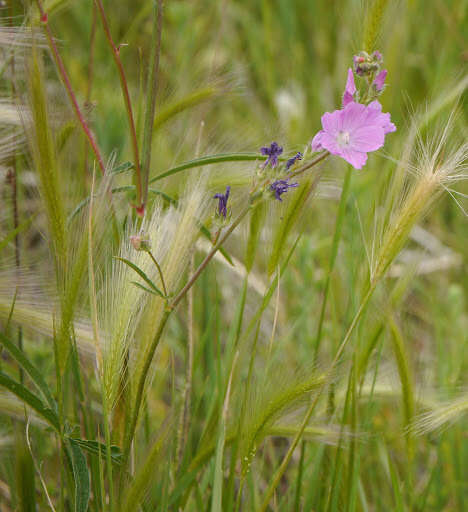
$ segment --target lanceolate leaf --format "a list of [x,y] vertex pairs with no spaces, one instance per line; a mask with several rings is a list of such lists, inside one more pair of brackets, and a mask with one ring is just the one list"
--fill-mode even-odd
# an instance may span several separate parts
[[86,512],[88,508],[88,504],[90,495],[90,479],[86,459],[78,443],[76,443],[74,439],[69,438],[70,451],[75,487],[75,512]]
[[[72,441],[84,450],[93,455],[99,455],[102,457],[104,457],[106,453],[106,445],[97,441],[75,438],[70,438]],[[122,454],[120,448],[115,445],[110,446],[111,453],[111,457],[113,462],[119,464],[121,463]]]
[[[201,167],[214,164],[226,162],[264,160],[265,157],[257,153],[225,153],[227,154],[210,155],[191,160],[181,164],[166,171],[151,179],[149,183],[153,183],[159,180],[191,168]],[[284,160],[287,158],[280,157],[279,160]]]
[[119,257],[115,257],[115,259],[117,259],[123,262],[135,271],[156,293],[157,294],[164,298],[164,295],[160,289],[156,287],[156,286],[146,274],[140,268],[130,261],[128,259]]
[[29,361],[24,353],[2,333],[0,333],[0,342],[15,360],[26,372],[31,378],[33,382],[41,393],[52,409],[56,411],[56,403],[47,384],[43,378],[39,370]]
[[27,405],[33,409],[52,426],[55,430],[59,431],[60,430],[58,417],[55,411],[45,405],[40,398],[39,398],[23,385],[20,383],[15,381],[4,372],[0,371],[0,386],[4,387],[14,394]]

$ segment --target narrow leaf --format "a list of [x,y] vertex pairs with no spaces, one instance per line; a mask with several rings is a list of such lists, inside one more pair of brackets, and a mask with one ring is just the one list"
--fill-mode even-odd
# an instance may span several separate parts
[[[105,456],[106,452],[106,445],[97,441],[93,440],[89,440],[76,438],[69,438],[76,444],[80,446],[84,450],[93,455]],[[111,457],[113,462],[119,464],[121,463],[122,454],[120,448],[115,445],[111,445],[110,449],[111,451]]]
[[153,290],[146,287],[140,283],[133,281],[131,283],[149,293],[156,295],[158,295],[164,298],[165,297],[161,291],[157,292]]
[[86,459],[78,443],[75,442],[74,439],[69,438],[70,451],[73,473],[75,484],[75,512],[86,512],[88,508],[88,504],[90,495],[90,479]]
[[23,385],[15,381],[4,372],[0,371],[0,386],[4,387],[17,396],[22,401],[33,409],[51,425],[55,430],[59,431],[59,420],[56,413],[45,405],[40,398],[39,398]]
[[[264,160],[265,157],[257,153],[227,153],[225,154],[211,155],[198,158],[188,161],[170,169],[152,178],[149,183],[153,183],[164,178],[178,173],[188,169],[225,162],[244,161],[249,161]],[[284,157],[280,157],[279,160],[287,160]]]
[[47,384],[39,370],[33,365],[22,351],[10,340],[2,333],[0,333],[0,342],[15,360],[26,372],[31,378],[33,382],[53,410],[56,410],[56,403]]
[[115,259],[117,259],[123,262],[135,271],[157,294],[164,298],[164,294],[160,291],[147,275],[136,265],[130,261],[128,259],[119,257],[115,257]]

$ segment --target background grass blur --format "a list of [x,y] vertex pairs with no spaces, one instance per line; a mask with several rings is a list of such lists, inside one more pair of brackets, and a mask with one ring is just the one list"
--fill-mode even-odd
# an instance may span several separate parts
[[[466,417],[441,430],[412,437],[414,458],[408,461],[408,440],[401,374],[394,344],[401,342],[412,384],[414,416],[466,393],[468,362],[467,258],[468,254],[466,215],[447,193],[421,224],[374,298],[354,340],[354,355],[360,363],[371,343],[378,347],[369,366],[380,369],[372,393],[361,383],[357,424],[349,418],[339,384],[336,389],[336,410],[325,402],[316,415],[314,426],[324,433],[310,433],[307,443],[296,453],[270,504],[272,510],[464,510],[468,497]],[[255,152],[275,139],[290,154],[303,149],[320,127],[320,115],[339,106],[348,68],[366,38],[368,3],[355,0],[206,0],[188,1],[166,0],[165,5],[157,115],[160,125],[153,138],[152,176],[198,155],[236,151]],[[454,137],[467,140],[468,1],[464,0],[399,0],[388,2],[382,24],[377,27],[374,48],[383,52],[388,85],[382,98],[383,111],[390,112],[398,132],[388,135],[384,149],[371,155],[363,171],[353,171],[338,254],[331,280],[319,357],[315,361],[315,340],[343,179],[347,165],[336,157],[325,160],[325,177],[315,199],[308,202],[294,230],[301,238],[262,321],[256,373],[271,365],[270,378],[259,382],[259,397],[309,373],[315,364],[327,367],[358,306],[381,208],[389,191],[389,183],[403,151],[413,113],[419,113],[422,137],[444,121],[458,101]],[[79,100],[83,104],[104,156],[113,154],[118,164],[132,159],[125,112],[115,67],[91,2],[51,0],[47,3],[50,23]],[[220,357],[235,317],[241,278],[223,261],[212,263],[195,287],[193,421],[182,466],[186,468],[197,454],[197,441],[210,430],[203,422],[213,406],[224,367]],[[147,441],[179,404],[184,382],[187,338],[186,317],[184,310],[173,321],[156,357],[156,375],[148,396],[142,437]],[[121,55],[139,124],[144,106],[141,64],[149,55],[151,1],[104,2],[114,40],[122,44]],[[90,176],[86,169],[84,141],[76,125],[60,154],[60,172],[70,188],[65,207],[69,213],[89,191]],[[284,437],[268,437],[246,480],[244,510],[258,509],[271,476],[288,447]],[[269,206],[247,298],[247,320],[258,305],[269,280],[267,269],[275,228],[284,214],[283,205]],[[0,504],[5,511],[19,506],[9,417],[1,414]],[[218,191],[233,186],[233,209],[238,208],[249,180],[248,163],[209,167],[209,188]],[[46,225],[40,215],[21,239],[21,264],[31,272],[43,272],[48,266],[41,234]],[[173,461],[169,470],[155,469],[156,481],[148,491],[146,510],[171,509],[169,495],[183,477]],[[58,133],[75,121],[52,62],[46,61],[47,90],[52,114],[60,118]],[[53,441],[40,443],[41,429],[31,432],[35,454],[51,492],[59,495]],[[209,510],[214,459],[200,475],[192,494],[178,505],[189,510]],[[47,338],[28,334],[26,325],[25,348],[44,374],[53,379],[52,347]],[[24,220],[34,212],[36,199],[26,166],[19,176],[20,217]],[[8,184],[4,180],[1,218],[2,236],[12,227]],[[248,230],[240,230],[226,246],[231,255],[242,261]],[[159,189],[177,198],[187,172],[158,182]],[[11,264],[15,248],[11,245],[0,255],[6,267]],[[44,496],[36,496],[40,511],[47,508]],[[97,394],[95,383],[90,384],[91,403]],[[242,388],[234,391],[233,402],[241,400]],[[339,381],[348,379],[345,370],[338,369]],[[276,328],[270,358],[270,340],[273,324]],[[296,236],[289,236],[285,252],[291,248]],[[248,361],[249,351],[240,354],[240,361]],[[19,2],[14,5],[18,17],[23,10]],[[92,381],[92,368],[83,369]],[[2,86],[5,95],[9,85],[4,79]]]

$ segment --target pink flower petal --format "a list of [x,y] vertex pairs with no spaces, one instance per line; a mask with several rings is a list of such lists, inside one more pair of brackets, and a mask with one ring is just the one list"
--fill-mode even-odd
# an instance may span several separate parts
[[324,131],[330,134],[335,134],[342,130],[342,111],[337,110],[331,113],[327,112],[323,114],[321,120]]
[[348,74],[347,81],[345,89],[342,100],[342,104],[344,108],[349,103],[354,101],[354,95],[356,92],[356,88],[354,80],[354,76],[353,72],[351,68],[348,69]]
[[312,139],[311,146],[312,151],[319,151],[321,148],[322,150],[321,138],[322,136],[325,132],[322,130],[321,130],[313,137],[315,138]]
[[378,125],[373,125],[369,126],[363,126],[354,130],[350,136],[350,144],[349,149],[362,152],[367,152],[374,151],[380,148],[384,145],[385,135],[382,126]]
[[367,161],[367,155],[365,152],[361,152],[348,149],[342,151],[342,157],[356,169],[361,169]]
[[381,92],[383,89],[385,84],[385,80],[387,75],[387,70],[385,69],[381,71],[377,74],[377,75],[373,82],[373,84],[378,92]]

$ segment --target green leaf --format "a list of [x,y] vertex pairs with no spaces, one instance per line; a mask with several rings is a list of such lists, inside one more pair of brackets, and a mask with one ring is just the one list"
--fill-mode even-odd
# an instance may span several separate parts
[[119,257],[115,257],[115,259],[117,259],[123,262],[135,271],[155,292],[163,298],[165,298],[165,297],[162,291],[157,288],[156,286],[146,274],[136,265],[130,261],[128,259]]
[[164,297],[165,296],[160,294],[163,292],[158,293],[146,287],[140,283],[133,281],[132,280],[132,284],[133,284],[138,287],[149,293],[156,295],[159,295]]
[[127,172],[132,169],[134,168],[134,164],[132,162],[128,161],[117,166],[111,170],[111,174],[115,175]]
[[72,466],[74,482],[75,482],[75,512],[86,512],[88,508],[88,504],[90,495],[90,478],[85,456],[84,455],[79,444],[73,439],[69,438],[69,442]]
[[2,333],[0,333],[0,342],[15,360],[26,372],[31,378],[33,382],[53,410],[56,411],[57,409],[56,403],[47,384],[39,370],[29,361],[23,351],[22,351],[8,338]]
[[8,244],[14,240],[16,236],[29,228],[35,218],[37,214],[34,214],[26,220],[21,223],[13,230],[8,233],[5,238],[0,241],[0,251],[4,249]]
[[211,508],[211,512],[222,512],[222,498],[223,476],[223,459],[225,440],[225,431],[224,418],[222,418],[220,423],[218,437],[215,459],[213,490]]
[[[170,169],[152,178],[149,182],[151,183],[183,171],[187,169],[205,166],[224,162],[243,161],[249,161],[264,160],[265,157],[257,153],[227,153],[225,154],[211,155],[202,157],[188,161]],[[286,160],[286,157],[280,157],[279,160]]]
[[41,399],[20,383],[15,381],[4,372],[0,371],[0,386],[4,387],[17,396],[22,401],[33,409],[53,427],[56,431],[60,430],[58,417],[55,411],[46,406]]
[[[106,445],[97,441],[93,440],[88,440],[76,438],[68,438],[70,439],[84,450],[93,455],[106,456]],[[121,464],[122,453],[119,447],[113,444],[110,448],[112,461],[117,464]]]

